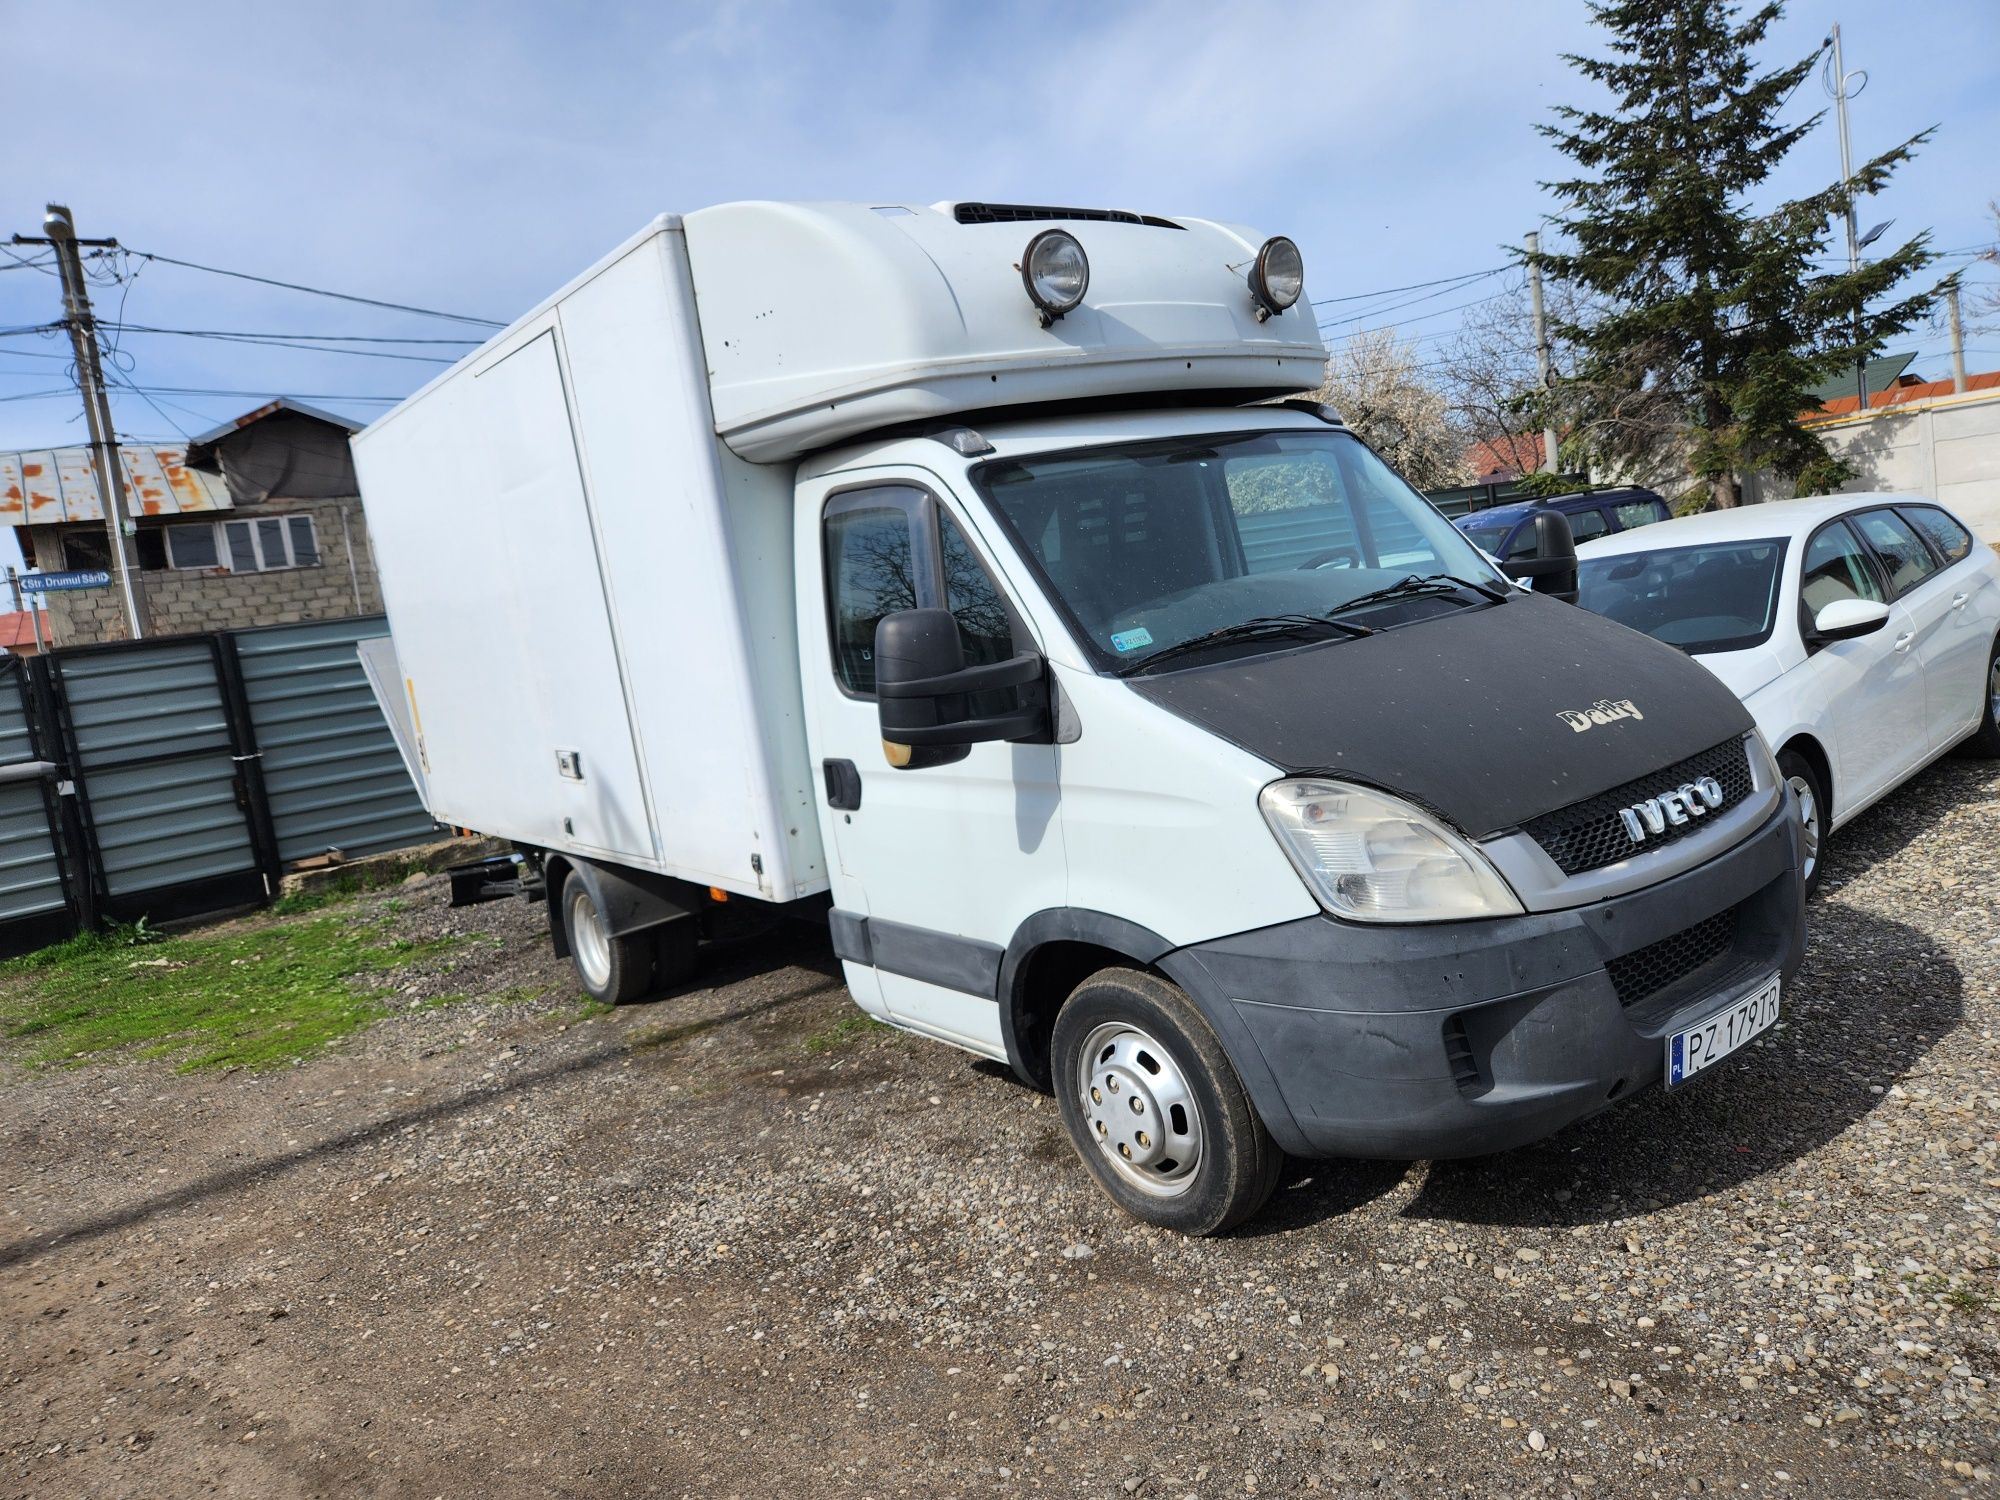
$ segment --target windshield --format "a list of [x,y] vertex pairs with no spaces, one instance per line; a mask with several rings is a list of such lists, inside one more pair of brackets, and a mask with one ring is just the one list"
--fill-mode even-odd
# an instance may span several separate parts
[[[1220,434],[990,462],[972,475],[1097,661],[1124,670],[1200,636],[1275,617],[1323,617],[1413,575],[1450,575],[1488,589],[1507,585],[1454,527],[1362,443],[1343,431],[1321,430]],[[1352,618],[1373,627],[1489,602],[1473,591],[1448,586],[1358,607]],[[1280,649],[1297,641],[1280,632],[1265,639],[1261,649]]]
[[1732,651],[1757,645],[1768,637],[1774,621],[1784,540],[1770,539],[1581,559],[1579,566],[1580,605],[1691,653]]

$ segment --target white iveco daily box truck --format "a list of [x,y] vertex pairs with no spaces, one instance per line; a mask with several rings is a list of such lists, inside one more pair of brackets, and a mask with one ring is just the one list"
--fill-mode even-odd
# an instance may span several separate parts
[[[1494,1151],[1541,1136],[1648,1085],[1679,1087],[1776,1020],[1802,945],[1798,833],[1783,784],[1740,703],[1684,655],[1505,577],[1328,410],[1273,402],[1318,383],[1324,357],[1292,242],[1200,219],[967,201],[930,206],[758,203],[664,217],[354,439],[417,766],[436,818],[514,841],[588,992],[618,1002],[685,977],[720,896],[819,915],[859,1006],[885,1021],[999,1059],[1056,1096],[1075,1147],[1110,1197],[1143,1219],[1197,1233],[1229,1227],[1267,1199],[1284,1153],[1417,1157]],[[1574,554],[1556,517],[1523,572],[1559,596]]]

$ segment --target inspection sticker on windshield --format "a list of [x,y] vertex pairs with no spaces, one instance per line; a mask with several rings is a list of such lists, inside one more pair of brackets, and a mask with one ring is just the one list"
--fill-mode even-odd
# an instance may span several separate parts
[[1148,629],[1142,627],[1110,635],[1110,641],[1114,649],[1122,653],[1138,649],[1152,644],[1152,638]]
[[1779,1019],[1781,976],[1773,975],[1761,988],[1698,1025],[1667,1037],[1666,1084],[1669,1089],[1680,1085],[1697,1072],[1723,1058],[1769,1028]]

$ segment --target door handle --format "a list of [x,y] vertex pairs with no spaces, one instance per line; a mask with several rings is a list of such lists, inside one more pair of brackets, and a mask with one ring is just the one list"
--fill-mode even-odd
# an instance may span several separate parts
[[1951,603],[1951,607],[1956,610],[1964,607],[1968,601],[1969,595],[1962,592],[1953,597]]
[[1914,632],[1906,632],[1897,638],[1894,644],[1894,650],[1898,652],[1906,652],[1914,639]]
[[829,806],[837,810],[859,810],[862,798],[862,785],[858,769],[851,759],[827,758],[822,763],[826,794]]

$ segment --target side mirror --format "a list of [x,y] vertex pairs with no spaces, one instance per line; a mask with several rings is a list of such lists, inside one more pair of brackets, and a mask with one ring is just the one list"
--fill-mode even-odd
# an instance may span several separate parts
[[960,760],[974,743],[997,741],[1035,741],[1047,738],[1050,721],[1045,662],[1032,651],[998,663],[966,666],[957,621],[943,609],[912,609],[892,613],[877,621],[874,650],[879,723],[886,758],[893,767],[915,769]]
[[1533,515],[1534,547],[1532,553],[1503,561],[1502,568],[1509,577],[1528,581],[1535,592],[1549,595],[1565,602],[1576,603],[1579,592],[1577,559],[1573,534],[1567,517],[1559,511],[1544,508]]
[[1890,608],[1884,603],[1856,598],[1834,600],[1822,608],[1814,618],[1811,639],[1814,644],[1824,644],[1861,637],[1880,630],[1890,618]]

